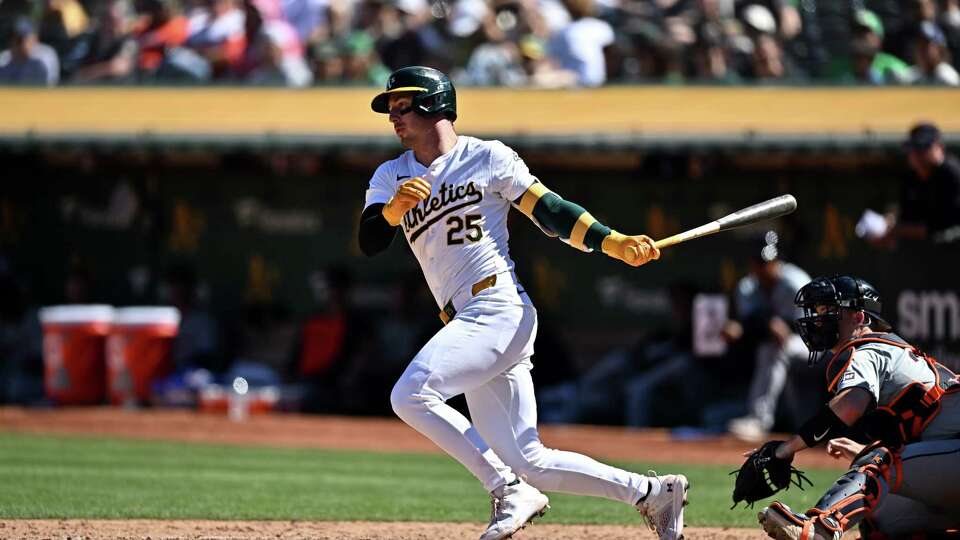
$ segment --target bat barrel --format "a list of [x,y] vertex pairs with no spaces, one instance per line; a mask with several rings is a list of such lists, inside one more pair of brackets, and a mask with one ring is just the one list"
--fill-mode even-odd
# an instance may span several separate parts
[[794,211],[797,207],[797,201],[792,195],[786,194],[751,206],[737,211],[717,220],[720,231],[741,227],[786,215]]

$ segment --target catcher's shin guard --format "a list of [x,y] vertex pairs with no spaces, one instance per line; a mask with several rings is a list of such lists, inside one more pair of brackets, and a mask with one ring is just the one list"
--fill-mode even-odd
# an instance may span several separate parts
[[838,525],[829,518],[818,516],[814,518],[793,512],[789,507],[776,501],[758,514],[758,521],[769,537],[775,540],[839,540],[841,536]]
[[838,532],[842,533],[858,524],[889,492],[896,491],[902,477],[901,463],[899,454],[881,446],[868,446],[856,457],[847,473],[837,480],[814,507],[806,512],[809,516],[818,518],[828,528],[838,527]]

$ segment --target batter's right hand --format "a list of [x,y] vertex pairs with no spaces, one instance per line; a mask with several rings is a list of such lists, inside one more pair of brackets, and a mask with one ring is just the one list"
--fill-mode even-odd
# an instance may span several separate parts
[[613,230],[602,241],[602,251],[609,256],[622,261],[634,267],[640,266],[652,260],[658,259],[660,255],[659,249],[655,247],[653,240],[645,235],[627,236]]
[[387,202],[382,211],[383,216],[390,225],[395,226],[399,225],[404,215],[421,201],[426,199],[430,196],[432,189],[431,185],[423,177],[414,177],[401,184],[393,198]]

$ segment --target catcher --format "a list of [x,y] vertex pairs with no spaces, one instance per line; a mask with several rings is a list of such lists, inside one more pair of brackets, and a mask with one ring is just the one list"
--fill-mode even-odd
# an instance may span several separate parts
[[793,484],[800,485],[805,477],[790,464],[796,452],[825,443],[831,456],[851,459],[851,466],[806,513],[798,513],[776,501],[758,514],[759,523],[770,537],[780,540],[835,540],[859,523],[862,540],[938,538],[960,538],[960,382],[954,373],[898,336],[882,317],[878,291],[863,280],[848,275],[814,279],[797,293],[795,302],[805,313],[797,322],[799,332],[810,351],[811,366],[822,356],[828,359],[825,382],[834,397],[788,441],[770,441],[751,454],[738,473],[733,503],[743,500],[751,504]]

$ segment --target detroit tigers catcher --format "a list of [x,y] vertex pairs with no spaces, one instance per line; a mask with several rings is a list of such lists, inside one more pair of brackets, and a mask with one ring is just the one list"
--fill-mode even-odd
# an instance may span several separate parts
[[[406,67],[391,74],[385,91],[373,98],[372,110],[387,115],[406,152],[378,166],[369,183],[359,230],[359,244],[368,256],[386,250],[400,227],[421,267],[445,326],[420,350],[396,384],[391,395],[392,408],[401,419],[434,442],[476,476],[493,498],[490,522],[480,540],[508,538],[549,507],[542,490],[604,497],[636,506],[662,539],[675,540],[682,537],[683,511],[688,483],[684,475],[641,475],[605,465],[583,455],[545,448],[537,431],[537,412],[530,370],[538,314],[516,277],[508,246],[507,214],[512,205],[531,219],[544,231],[583,251],[597,250],[636,267],[660,256],[649,237],[623,235],[597,222],[587,211],[550,191],[531,174],[521,158],[504,144],[456,134],[453,124],[457,117],[455,88],[445,74],[428,67]],[[447,399],[465,393],[472,422],[446,404]]]
[[814,507],[801,514],[776,501],[759,513],[759,522],[770,537],[781,540],[834,540],[858,524],[863,540],[903,538],[960,538],[960,428],[960,382],[954,373],[897,335],[882,317],[879,293],[869,283],[849,275],[815,279],[798,291],[796,303],[805,313],[797,321],[799,332],[810,350],[812,363],[822,355],[826,360],[826,385],[834,397],[788,441],[770,445],[767,460],[782,471],[797,451],[824,443],[833,457],[851,459],[850,468],[827,491]]

